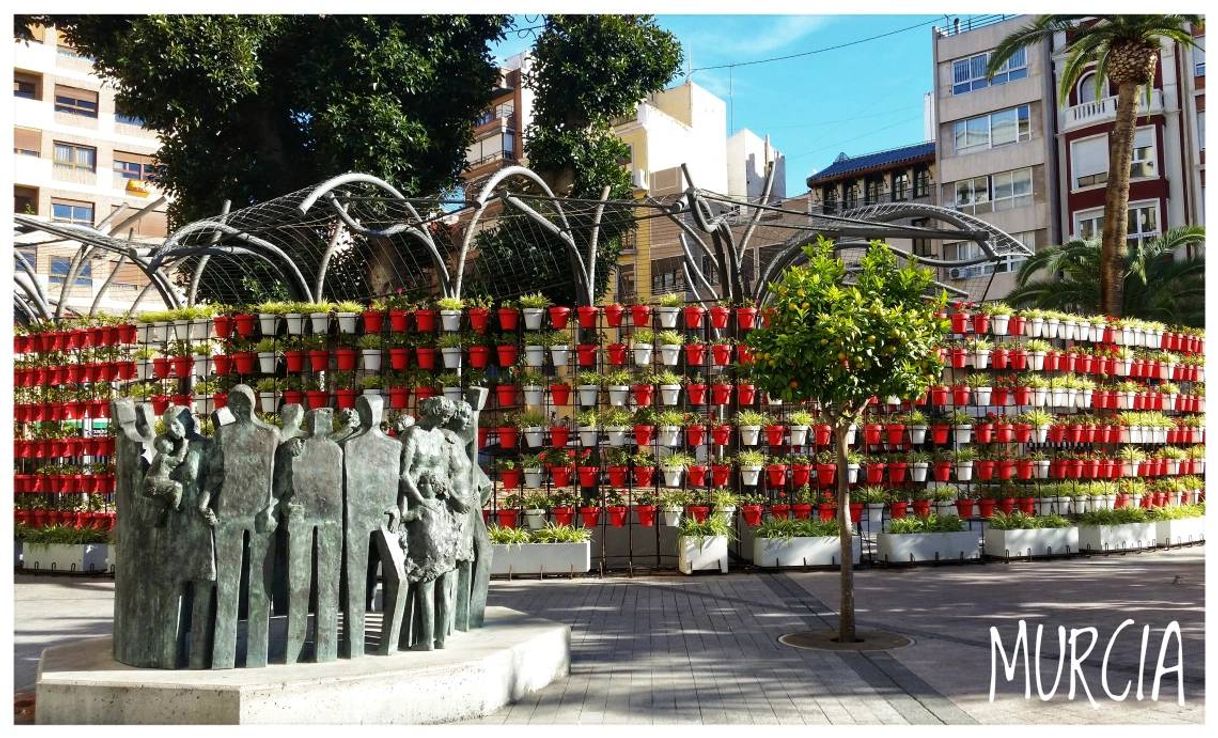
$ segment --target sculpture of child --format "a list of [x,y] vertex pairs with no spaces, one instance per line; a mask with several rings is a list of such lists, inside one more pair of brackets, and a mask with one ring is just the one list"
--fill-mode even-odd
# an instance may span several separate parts
[[171,479],[171,475],[185,460],[188,450],[188,444],[184,441],[178,441],[176,451],[174,440],[166,436],[156,438],[154,444],[157,454],[149,468],[144,481],[144,493],[147,497],[165,501],[168,509],[179,510],[183,494],[183,485],[178,481]]

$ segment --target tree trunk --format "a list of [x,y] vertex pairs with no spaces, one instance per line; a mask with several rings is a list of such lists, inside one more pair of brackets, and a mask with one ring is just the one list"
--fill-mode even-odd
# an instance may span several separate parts
[[1124,267],[1127,254],[1128,214],[1130,175],[1137,109],[1137,91],[1134,82],[1124,82],[1119,87],[1114,131],[1110,134],[1109,170],[1106,189],[1105,210],[1100,263],[1101,312],[1116,317],[1122,316]]
[[846,471],[847,455],[845,440],[850,421],[839,421],[834,429],[837,469],[837,497],[840,549],[840,597],[838,642],[851,643],[856,641],[854,603],[852,557],[852,532],[851,528],[849,488]]

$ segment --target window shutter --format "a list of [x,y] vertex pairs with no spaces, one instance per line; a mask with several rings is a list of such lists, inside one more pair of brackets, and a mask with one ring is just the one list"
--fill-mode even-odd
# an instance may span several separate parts
[[1072,142],[1071,147],[1071,158],[1072,176],[1076,186],[1087,186],[1077,184],[1083,178],[1107,172],[1108,166],[1108,140],[1106,135]]

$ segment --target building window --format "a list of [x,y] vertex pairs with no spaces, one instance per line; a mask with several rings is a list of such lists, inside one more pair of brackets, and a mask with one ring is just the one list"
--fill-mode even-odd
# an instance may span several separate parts
[[620,264],[617,268],[617,299],[622,302],[628,302],[636,299],[635,268],[633,264]]
[[995,212],[1010,210],[1031,205],[1033,197],[1032,174],[1031,167],[992,175],[991,180],[991,189],[992,207]]
[[[987,260],[962,266],[950,267],[946,270],[949,279],[960,280],[978,278],[997,273],[1016,272],[1027,257],[1021,254],[1007,254],[988,259],[977,243],[969,241],[944,244],[945,258],[951,260],[970,261],[987,258]],[[1032,250],[1035,251],[1035,231],[1027,231],[1008,234]]]
[[843,208],[848,209],[856,207],[859,197],[859,186],[857,182],[852,182],[844,187]]
[[61,142],[54,142],[54,165],[63,166],[95,172],[96,168],[96,148]]
[[1131,179],[1152,178],[1157,177],[1156,158],[1156,136],[1154,127],[1144,127],[1136,130],[1135,135],[1130,175]]
[[1195,40],[1198,45],[1193,48],[1194,72],[1195,76],[1205,76],[1205,60],[1204,37],[1198,37]]
[[1131,246],[1156,237],[1160,234],[1159,226],[1158,207],[1157,202],[1143,205],[1136,205],[1129,208],[1127,224],[1127,241]]
[[25,72],[17,71],[14,74],[14,97],[36,100],[40,99],[40,75]]
[[925,167],[917,167],[914,172],[913,195],[914,198],[929,196],[931,182],[929,169]]
[[683,265],[684,256],[676,256],[651,260],[651,293],[685,292],[685,285]]
[[955,151],[959,153],[1004,145],[1030,139],[1030,109],[1028,105],[1020,106],[973,118],[957,121],[954,126]]
[[154,165],[150,156],[126,152],[114,151],[113,169],[121,178],[129,180],[150,180],[154,172]]
[[37,214],[38,194],[38,190],[35,188],[19,186],[14,186],[14,213],[33,215]]
[[907,199],[909,194],[911,182],[910,173],[906,170],[898,173],[893,176],[892,201],[903,201]]
[[961,211],[972,214],[987,213],[991,210],[990,201],[989,180],[988,175],[955,182],[955,208]]
[[56,85],[54,111],[96,119],[98,115],[98,92]]
[[701,258],[701,270],[703,275],[711,285],[719,285],[719,273],[714,263],[714,260],[709,256],[704,254]]
[[14,153],[18,155],[24,156],[41,157],[41,140],[42,132],[34,129],[18,128],[14,128]]
[[142,127],[145,121],[140,117],[125,111],[122,105],[116,101],[116,111],[114,117],[116,123]]
[[85,202],[52,200],[52,221],[66,222],[90,226],[94,224],[94,207],[92,203]]
[[[931,239],[927,238],[914,238],[912,241],[912,253],[916,256],[921,257],[934,258],[934,253]],[[929,227],[931,220],[923,218],[910,220],[910,225],[915,227],[924,228]]]
[[868,178],[864,181],[865,193],[865,205],[877,204],[879,202],[882,189],[882,180],[877,178]]
[[953,61],[953,95],[960,95],[992,85],[1001,85],[1007,82],[1025,78],[1028,72],[1027,67],[1026,50],[1020,49],[998,69],[992,79],[987,79],[986,71],[990,56],[989,52]]
[[[71,267],[71,258],[62,256],[51,256],[49,283],[55,285],[62,285],[67,278]],[[86,260],[78,268],[73,284],[75,286],[91,287],[92,283],[91,261]]]
[[1096,87],[1096,72],[1089,72],[1082,77],[1078,83],[1077,92],[1078,100],[1079,104],[1093,102],[1098,99]]
[[1107,133],[1099,136],[1072,141],[1070,145],[1071,151],[1071,167],[1073,182],[1073,189],[1077,189],[1104,184],[1107,180],[1108,158],[1108,142]]
[[822,188],[822,212],[829,214],[836,212],[837,204],[837,186],[829,185]]
[[1090,211],[1086,213],[1079,213],[1075,215],[1075,233],[1078,238],[1089,241],[1094,240],[1098,240],[1102,237],[1102,233],[1104,221],[1103,210],[1097,211]]

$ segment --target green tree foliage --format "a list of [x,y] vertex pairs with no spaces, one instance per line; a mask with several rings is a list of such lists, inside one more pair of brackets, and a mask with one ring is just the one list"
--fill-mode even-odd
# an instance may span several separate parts
[[176,198],[169,214],[176,225],[217,213],[223,200],[230,199],[234,209],[271,198],[355,169],[381,177],[408,194],[430,193],[453,186],[464,165],[465,149],[473,139],[472,122],[487,102],[497,74],[487,43],[500,38],[509,21],[507,16],[200,15],[138,16],[80,15],[21,18],[55,25],[80,52],[94,58],[98,72],[116,85],[119,106],[161,135],[159,184]]
[[[525,151],[530,167],[539,174],[559,197],[596,200],[608,186],[610,199],[631,198],[630,172],[622,165],[630,159],[629,147],[612,133],[613,120],[632,114],[640,100],[661,89],[680,67],[683,58],[678,40],[669,32],[659,27],[652,16],[626,15],[548,15],[534,47],[533,67],[525,82],[535,92],[533,121],[526,133]],[[520,282],[542,291],[557,304],[574,304],[578,301],[564,244],[550,233],[507,228],[485,232],[478,238],[478,254],[492,263],[510,263],[523,272]],[[620,252],[623,236],[634,227],[624,213],[607,213],[600,235],[594,290],[596,298],[604,293]],[[591,207],[572,206],[576,244],[585,255],[590,237]]]
[[768,326],[752,331],[746,339],[754,354],[751,376],[760,387],[788,401],[816,400],[833,421],[835,439],[838,518],[841,547],[841,597],[838,638],[842,642],[855,642],[851,528],[849,514],[850,497],[846,473],[847,457],[845,437],[873,396],[911,399],[921,396],[941,374],[943,366],[937,349],[949,330],[947,320],[936,316],[946,305],[946,292],[933,295],[933,272],[913,265],[901,266],[888,246],[875,240],[861,258],[856,271],[848,272],[845,263],[833,253],[833,243],[822,238],[805,248],[808,263],[788,268],[772,287]]
[[[1123,290],[1121,315],[1179,325],[1204,327],[1204,257],[1192,254],[1177,258],[1176,251],[1204,243],[1204,227],[1190,226],[1171,230],[1161,236],[1130,246],[1122,265]],[[1099,269],[1101,248],[1097,241],[1074,240],[1065,244],[1042,249],[1022,264],[1016,278],[1016,288],[1005,298],[1011,305],[1094,314],[1101,313],[1100,285],[1096,278]]]

